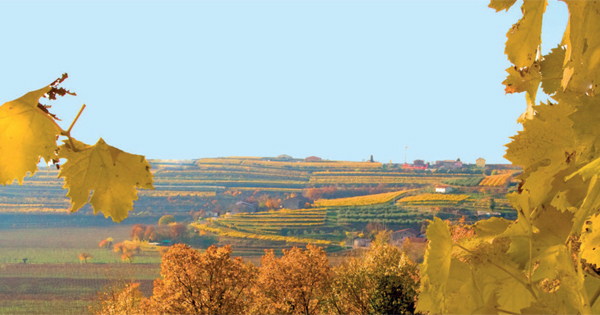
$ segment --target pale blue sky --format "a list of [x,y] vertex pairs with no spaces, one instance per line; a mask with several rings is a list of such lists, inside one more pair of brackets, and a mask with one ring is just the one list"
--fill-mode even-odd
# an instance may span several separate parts
[[[488,1],[309,1],[219,1],[17,1],[0,1],[0,29],[2,48],[0,102],[8,101],[47,84],[67,71],[70,77],[64,85],[79,95],[61,100],[53,109],[62,119],[65,130],[83,102],[88,106],[72,133],[77,139],[93,144],[100,137],[123,150],[152,158],[175,159],[228,156],[272,156],[287,154],[296,157],[319,156],[326,159],[361,161],[372,155],[381,162],[404,162],[404,147],[408,146],[408,159],[458,159],[472,163],[480,156],[492,163],[504,163],[504,146],[520,127],[515,120],[525,108],[524,95],[504,95],[505,69],[510,65],[503,53],[506,33],[520,13],[520,1],[508,12],[497,13],[487,7]],[[558,44],[567,21],[566,4],[551,0],[547,9],[542,48],[544,53]]]

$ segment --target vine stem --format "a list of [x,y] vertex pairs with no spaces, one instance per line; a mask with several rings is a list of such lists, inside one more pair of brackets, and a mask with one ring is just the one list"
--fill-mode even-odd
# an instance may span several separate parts
[[73,140],[71,136],[71,131],[77,121],[81,115],[86,106],[87,105],[83,104],[75,118],[68,129],[65,131],[61,129],[61,135],[66,136],[68,139],[70,144],[73,151],[78,152],[78,151],[74,144]]
[[82,113],[86,106],[84,103],[81,108],[75,118],[66,132],[70,138],[70,133],[72,129]]
[[[537,299],[537,295],[535,293],[532,289],[530,285],[525,282],[517,276],[512,273],[501,266],[497,264],[490,260],[486,261],[491,264],[493,266],[503,271],[523,285],[530,293],[535,299]],[[474,255],[474,253],[470,250],[457,243],[454,243],[454,245],[469,253]]]

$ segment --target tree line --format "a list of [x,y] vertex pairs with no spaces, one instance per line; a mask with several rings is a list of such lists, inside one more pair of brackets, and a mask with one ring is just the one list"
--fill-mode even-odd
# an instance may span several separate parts
[[90,306],[90,311],[97,315],[122,314],[311,314],[414,314],[416,299],[420,278],[416,265],[399,249],[388,244],[389,234],[381,233],[368,251],[361,256],[350,258],[339,266],[331,267],[328,257],[322,248],[309,244],[304,249],[296,247],[283,251],[283,255],[278,257],[273,250],[265,250],[260,267],[245,262],[239,257],[231,258],[232,251],[230,246],[217,247],[212,246],[202,253],[183,244],[175,244],[162,256],[161,275],[154,283],[152,296],[144,297],[137,283],[126,283],[98,294],[98,300]]

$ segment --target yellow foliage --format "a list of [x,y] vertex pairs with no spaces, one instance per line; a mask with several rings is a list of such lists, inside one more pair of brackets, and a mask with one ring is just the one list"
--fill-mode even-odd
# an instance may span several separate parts
[[[101,210],[106,217],[111,216],[114,221],[119,222],[123,220],[133,208],[133,201],[138,199],[136,188],[153,189],[152,179],[153,175],[149,172],[150,166],[143,156],[130,154],[108,145],[101,138],[96,145],[90,146],[75,140],[75,147],[72,147],[71,142],[67,141],[60,147],[59,156],[67,159],[61,170],[59,177],[65,177],[64,187],[69,189],[67,197],[71,198],[71,212],[77,211],[89,201],[96,215]],[[93,191],[91,199],[88,195]]]
[[57,149],[56,140],[62,129],[55,123],[53,118],[37,107],[40,97],[52,89],[48,86],[39,90],[28,93],[16,100],[8,102],[0,106],[0,153],[0,183],[4,185],[12,183],[15,178],[21,184],[28,171],[32,176],[37,170],[37,164],[42,156],[47,163],[56,158],[55,152]]
[[423,204],[428,203],[457,203],[468,199],[470,196],[462,194],[455,195],[457,194],[422,194],[418,195],[405,197],[397,201],[399,203]]
[[341,206],[364,205],[370,205],[384,203],[389,202],[397,198],[409,191],[400,191],[378,194],[354,197],[334,199],[320,199],[315,201],[315,205],[321,207]]

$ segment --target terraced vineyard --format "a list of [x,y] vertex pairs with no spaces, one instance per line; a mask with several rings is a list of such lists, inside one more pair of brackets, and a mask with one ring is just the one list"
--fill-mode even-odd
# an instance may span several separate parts
[[506,174],[501,174],[488,176],[483,179],[479,184],[481,186],[489,186],[494,187],[503,186],[507,184],[509,180],[512,176],[512,173],[504,173]]
[[397,191],[393,192],[378,194],[345,198],[331,199],[320,199],[315,201],[315,206],[320,207],[352,206],[358,206],[371,205],[390,202],[396,199],[400,196],[406,193],[408,191]]
[[395,204],[378,204],[380,205],[360,206],[332,207],[328,209],[328,213],[331,217],[330,221],[334,221],[341,225],[363,225],[372,222],[381,222],[379,223],[390,225],[390,229],[395,227],[398,229],[409,227],[418,227],[420,223],[427,219],[431,219],[435,213],[418,210],[400,206]]
[[484,176],[475,176],[471,177],[459,178],[452,179],[448,179],[442,180],[442,183],[447,185],[458,186],[462,186],[469,187],[478,186],[480,182],[484,179]]
[[398,204],[415,205],[448,205],[452,204],[455,205],[460,203],[468,199],[470,195],[460,194],[419,194],[421,195],[409,196],[398,200]]
[[311,208],[307,209],[293,210],[284,209],[280,210],[254,213],[241,213],[230,216],[223,217],[213,222],[216,224],[239,230],[263,232],[271,234],[281,232],[282,229],[293,229],[317,227],[322,227],[325,225],[326,213],[326,208]]

